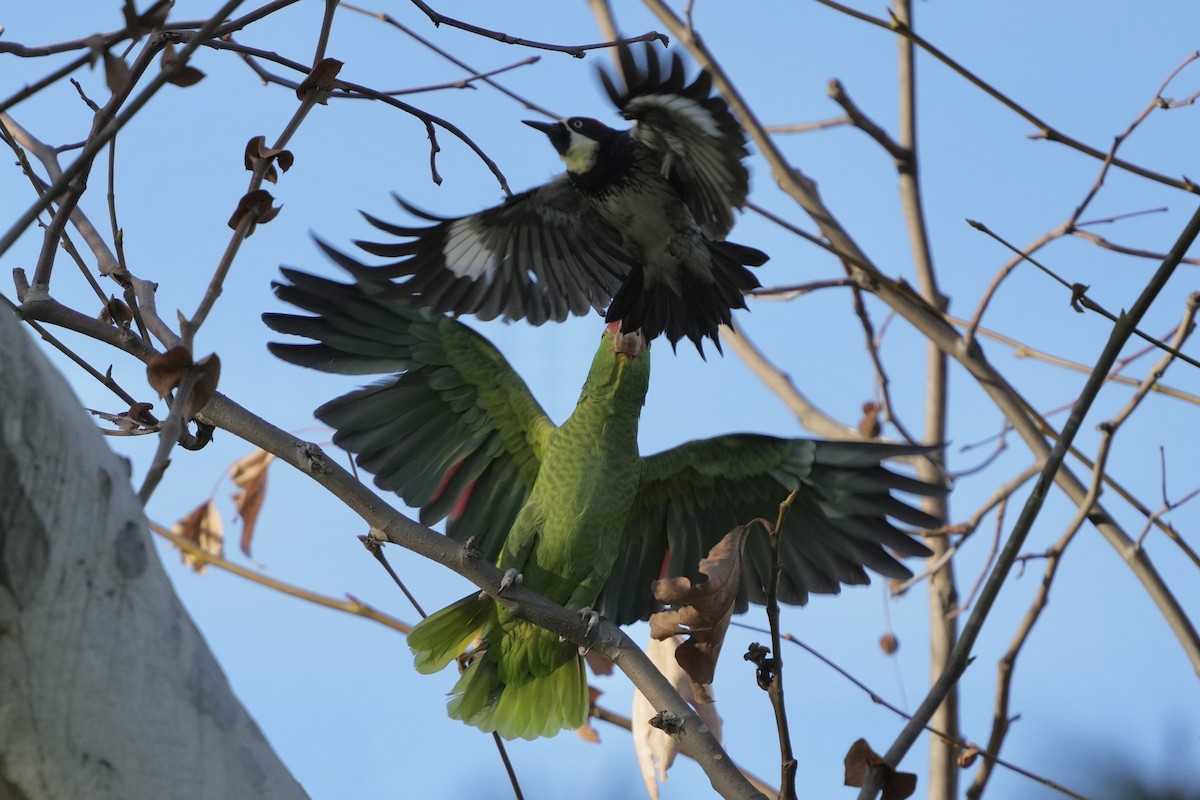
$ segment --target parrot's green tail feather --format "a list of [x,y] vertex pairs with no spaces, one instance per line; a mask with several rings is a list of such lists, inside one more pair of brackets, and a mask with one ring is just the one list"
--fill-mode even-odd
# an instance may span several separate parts
[[590,705],[583,659],[573,652],[573,646],[559,642],[556,636],[527,623],[509,619],[502,625],[498,617],[498,606],[493,599],[472,594],[434,613],[415,626],[407,639],[418,671],[426,674],[439,671],[464,652],[478,636],[484,639],[473,660],[450,692],[448,715],[487,732],[495,732],[507,739],[553,736],[561,730],[578,728],[585,722]]
[[588,714],[589,700],[583,659],[578,656],[571,658],[547,675],[535,678],[518,685],[505,685],[500,680],[497,665],[486,655],[481,655],[467,669],[452,690],[448,707],[449,715],[488,732],[495,732],[506,739],[524,738],[529,740],[556,735],[560,730],[577,728],[583,725]]
[[477,593],[473,593],[427,617],[415,626],[408,637],[408,644],[414,655],[414,665],[419,672],[427,674],[439,671],[466,650],[473,640],[496,621],[496,603],[489,597],[480,598]]

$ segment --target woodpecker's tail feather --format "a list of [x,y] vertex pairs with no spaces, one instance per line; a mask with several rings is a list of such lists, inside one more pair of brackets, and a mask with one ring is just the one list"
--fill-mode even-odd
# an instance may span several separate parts
[[754,248],[725,241],[708,241],[711,271],[705,275],[690,273],[679,276],[679,291],[663,281],[648,285],[641,267],[635,268],[613,298],[606,315],[608,322],[621,321],[621,330],[626,333],[641,329],[648,341],[664,333],[674,349],[679,340],[686,338],[693,342],[703,358],[703,338],[710,338],[721,353],[718,329],[721,324],[732,326],[732,309],[747,307],[742,293],[759,287],[760,283],[746,266],[759,266],[767,261],[768,255]]

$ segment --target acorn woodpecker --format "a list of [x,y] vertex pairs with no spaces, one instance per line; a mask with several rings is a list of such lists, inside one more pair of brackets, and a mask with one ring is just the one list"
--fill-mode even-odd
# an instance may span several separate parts
[[733,210],[743,208],[748,191],[746,138],[724,100],[711,94],[711,76],[703,71],[687,85],[682,61],[676,52],[665,72],[653,47],[647,44],[641,64],[627,46],[619,48],[620,86],[601,69],[602,84],[622,115],[635,123],[631,130],[615,130],[592,118],[573,117],[555,122],[525,122],[547,135],[568,169],[547,184],[513,196],[498,206],[461,218],[444,218],[425,213],[396,198],[406,211],[433,224],[421,227],[391,224],[364,213],[374,227],[405,239],[399,242],[355,242],[365,252],[399,261],[370,267],[318,241],[328,254],[362,280],[405,278],[389,291],[435,311],[542,323],[607,308],[606,320],[621,322],[622,333],[642,329],[648,340],[664,333],[673,346],[683,337],[691,339],[703,356],[702,339],[709,336],[720,350],[718,325],[732,325],[731,309],[745,307],[743,293],[760,285],[746,266],[760,266],[769,258],[760,250],[724,241],[733,224]]

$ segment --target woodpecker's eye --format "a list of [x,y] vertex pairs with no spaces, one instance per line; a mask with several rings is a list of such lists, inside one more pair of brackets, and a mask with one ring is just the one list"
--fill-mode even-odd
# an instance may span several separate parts
[[583,125],[583,121],[579,119],[575,119],[570,122],[571,127],[577,130],[582,129]]

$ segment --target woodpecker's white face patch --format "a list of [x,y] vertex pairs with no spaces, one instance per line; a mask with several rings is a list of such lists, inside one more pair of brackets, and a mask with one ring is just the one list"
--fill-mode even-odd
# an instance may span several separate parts
[[448,228],[443,252],[446,267],[458,277],[466,277],[472,280],[476,280],[486,273],[490,274],[496,267],[497,255],[487,241],[487,236],[474,225],[468,217],[454,221]]
[[678,115],[695,125],[706,135],[719,139],[721,135],[716,122],[711,115],[701,104],[686,96],[675,94],[655,94],[635,98],[628,103],[626,111],[632,114],[642,108],[656,108]]
[[585,173],[590,170],[595,163],[598,144],[596,140],[585,136],[568,127],[570,137],[568,147],[561,157],[570,172],[580,174]]

